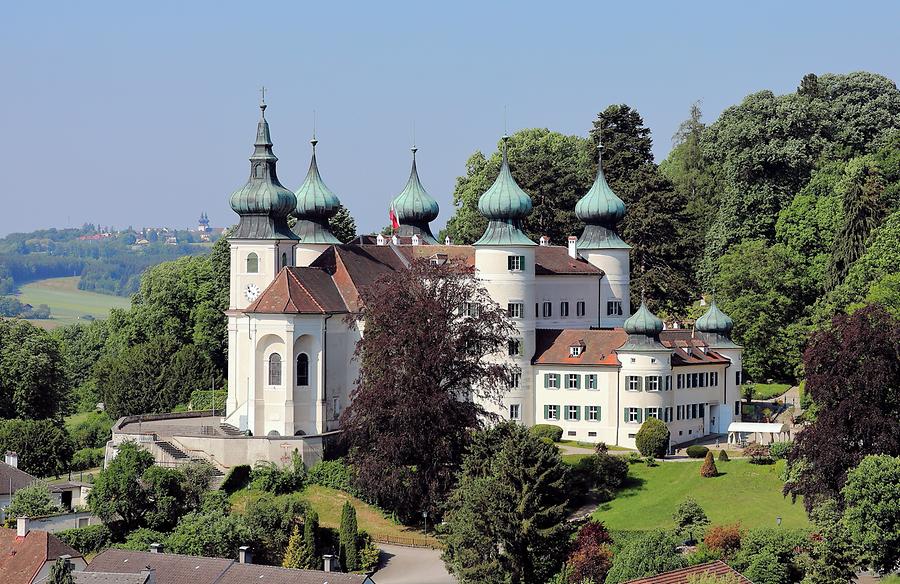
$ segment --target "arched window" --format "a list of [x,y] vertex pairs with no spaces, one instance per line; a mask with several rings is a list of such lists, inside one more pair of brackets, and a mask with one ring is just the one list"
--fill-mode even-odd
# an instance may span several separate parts
[[280,354],[276,353],[270,354],[269,361],[268,385],[273,386],[280,386],[282,383],[282,360]]
[[258,273],[259,269],[259,260],[258,256],[255,252],[251,252],[247,257],[246,264],[247,270],[246,268],[247,273]]
[[282,268],[288,265],[287,258],[287,256],[285,252],[283,252],[281,256],[281,266]]
[[296,382],[298,386],[309,386],[309,359],[307,354],[302,353],[297,356],[296,365]]

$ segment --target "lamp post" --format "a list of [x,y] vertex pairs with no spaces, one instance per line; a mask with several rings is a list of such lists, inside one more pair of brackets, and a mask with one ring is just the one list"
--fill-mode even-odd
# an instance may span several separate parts
[[782,521],[782,517],[778,516],[776,518],[776,523],[779,527],[781,525]]
[[428,511],[423,509],[422,514],[424,521],[424,532],[427,538],[427,521]]

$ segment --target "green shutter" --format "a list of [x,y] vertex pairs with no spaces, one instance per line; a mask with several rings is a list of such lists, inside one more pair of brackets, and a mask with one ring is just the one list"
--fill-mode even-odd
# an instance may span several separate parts
[[644,415],[645,419],[650,419],[650,410],[653,408],[645,408],[644,412],[646,413]]
[[549,405],[544,405],[544,420],[549,419]]
[[642,417],[643,412],[642,411],[640,408],[637,408],[637,421],[638,423],[642,423],[643,420]]
[[644,388],[644,380],[642,376],[636,376],[638,380],[638,390],[643,392]]
[[629,412],[629,408],[625,407],[627,408],[624,408],[623,420],[626,422],[628,422],[629,417],[628,416]]
[[544,386],[545,388],[549,388],[550,387],[549,380],[550,374],[545,373],[544,376]]
[[521,270],[524,271],[525,271],[526,266],[525,261],[525,256],[519,256],[520,258],[520,262]]
[[581,375],[576,375],[576,379],[575,377],[576,382],[575,385],[576,389],[580,389],[581,387]]
[[602,407],[599,405],[596,406],[597,410],[597,421],[600,421],[602,418]]
[[561,388],[561,378],[560,374],[552,374],[554,375],[554,379],[556,383],[556,387],[559,388]]
[[576,407],[576,417],[575,419],[580,421],[581,419],[581,408],[577,406]]

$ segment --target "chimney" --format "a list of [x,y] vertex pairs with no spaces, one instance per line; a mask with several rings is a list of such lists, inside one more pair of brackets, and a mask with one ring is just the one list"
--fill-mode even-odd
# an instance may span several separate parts
[[18,453],[11,451],[7,451],[5,454],[5,462],[6,464],[15,468],[18,468]]
[[249,546],[243,545],[238,548],[239,554],[238,560],[240,564],[252,564],[252,555]]
[[539,240],[540,246],[549,246],[550,240],[548,236],[544,235],[542,235]]
[[29,518],[26,516],[19,516],[17,519],[17,537],[21,537],[24,538],[28,534],[29,530]]
[[150,552],[158,554],[163,553],[163,545],[159,543],[151,543],[149,547]]
[[413,246],[417,246],[420,245],[420,240],[417,234],[414,234],[411,241]]
[[326,554],[323,556],[324,564],[324,572],[332,572],[334,567],[333,564],[334,556],[330,554]]
[[568,253],[571,258],[577,258],[577,236],[568,236]]
[[376,238],[376,245],[381,246],[385,245],[385,239],[383,235],[382,234],[378,234]]
[[450,246],[451,244],[451,240],[449,236],[450,235],[446,236],[445,235],[444,244]]
[[148,565],[145,569],[141,570],[140,574],[143,578],[142,584],[157,584],[156,574],[154,569],[149,566]]

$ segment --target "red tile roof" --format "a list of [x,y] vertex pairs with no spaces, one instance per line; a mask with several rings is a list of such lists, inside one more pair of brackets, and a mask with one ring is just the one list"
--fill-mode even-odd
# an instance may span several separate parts
[[258,299],[244,310],[249,313],[263,313],[324,314],[348,311],[331,275],[321,269],[305,267],[288,267],[281,270],[274,280],[263,292]]
[[677,366],[711,364],[730,364],[730,359],[708,348],[708,344],[703,340],[693,336],[693,331],[686,329],[673,329],[660,332],[660,341],[662,345],[673,350],[672,365]]
[[573,258],[569,256],[567,247],[558,246],[537,246],[535,250],[535,275],[589,275],[602,276],[605,272],[581,258]]
[[[584,365],[609,365],[616,366],[620,364],[614,350],[622,346],[627,339],[627,333],[621,328],[592,330],[570,329],[563,330],[555,329],[537,329],[536,334],[536,350],[532,363],[537,364]],[[584,348],[580,356],[571,358],[569,348],[583,343]]]
[[654,576],[641,578],[627,581],[625,584],[686,584],[690,577],[708,574],[718,576],[722,576],[730,574],[738,576],[741,584],[753,584],[750,580],[720,560],[714,561],[668,572]]
[[0,528],[0,584],[30,584],[43,566],[48,561],[54,561],[63,555],[68,555],[74,558],[82,558],[81,554],[64,543],[57,537],[44,531],[34,530],[29,531],[24,538],[17,537],[15,529]]

